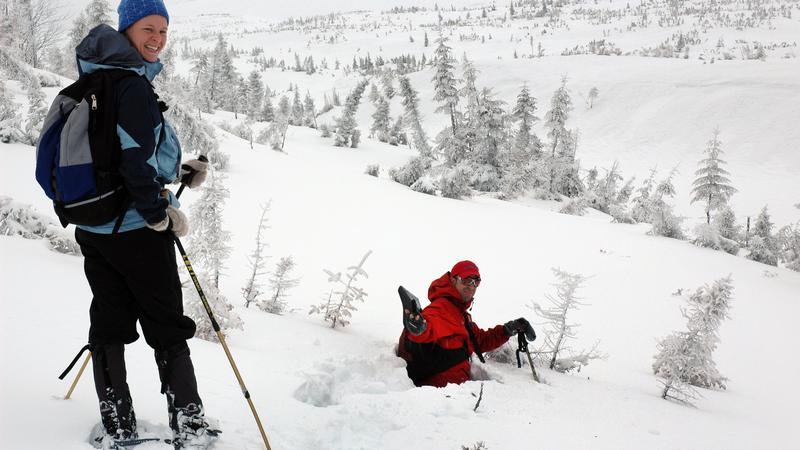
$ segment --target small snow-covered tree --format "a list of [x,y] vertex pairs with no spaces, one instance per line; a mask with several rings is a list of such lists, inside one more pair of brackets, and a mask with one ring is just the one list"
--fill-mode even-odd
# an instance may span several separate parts
[[275,314],[281,314],[286,311],[288,291],[299,284],[299,280],[291,277],[291,271],[295,268],[295,263],[291,255],[280,259],[277,264],[269,281],[270,287],[270,292],[269,297],[260,303],[259,306],[264,311]]
[[23,133],[21,129],[21,122],[19,117],[16,112],[19,105],[13,102],[11,95],[7,92],[4,80],[0,78],[0,142],[6,143],[13,142],[20,142],[23,138]]
[[309,314],[320,314],[324,315],[324,320],[331,323],[331,328],[335,328],[337,324],[343,327],[348,325],[353,312],[357,310],[356,302],[364,302],[368,293],[356,285],[360,276],[369,277],[363,267],[366,260],[373,251],[369,250],[362,258],[358,265],[349,267],[346,271],[344,279],[341,272],[333,272],[327,269],[323,270],[328,276],[328,282],[334,284],[325,301],[318,305],[313,305],[310,309]]
[[264,98],[264,87],[261,75],[258,71],[253,70],[248,77],[246,85],[246,112],[248,116],[253,119],[256,119],[262,111],[262,107]]
[[567,315],[585,305],[580,302],[581,298],[577,296],[577,291],[582,288],[587,278],[579,274],[573,274],[554,268],[552,270],[559,282],[553,285],[556,289],[555,297],[547,293],[545,297],[551,305],[543,308],[537,302],[532,302],[533,310],[545,320],[546,336],[540,349],[537,354],[549,360],[549,367],[560,372],[567,372],[575,369],[579,371],[582,366],[588,365],[590,360],[603,357],[597,349],[599,342],[594,345],[590,350],[574,351],[570,348],[568,341],[575,338],[578,324],[569,321]]
[[371,136],[376,138],[381,142],[389,142],[391,125],[391,118],[389,114],[390,109],[389,104],[385,97],[379,96],[376,103],[376,109],[372,116],[373,120],[373,123],[370,130]]
[[[219,290],[219,281],[225,268],[224,262],[231,253],[230,240],[230,233],[222,228],[222,217],[225,200],[230,194],[223,184],[225,176],[217,170],[211,170],[208,178],[201,188],[202,192],[200,199],[192,205],[190,216],[191,230],[186,248],[204,293],[217,321],[222,329],[242,328],[242,322],[227,299]],[[198,294],[192,282],[184,289],[185,301],[185,314],[194,320],[197,325],[196,336],[206,340],[216,341],[217,339]]]
[[259,278],[265,274],[264,268],[268,256],[263,253],[268,244],[264,241],[263,234],[265,229],[268,228],[268,221],[267,214],[270,209],[270,202],[261,206],[261,214],[255,240],[255,246],[252,253],[248,258],[248,265],[250,269],[250,274],[247,282],[244,288],[242,288],[242,293],[245,300],[245,307],[249,307],[251,303],[258,302],[259,298],[262,293],[262,286]]
[[20,203],[15,201],[10,197],[0,195],[0,236],[20,236],[26,239],[43,239],[48,241],[51,250],[61,253],[73,255],[81,255],[80,248],[71,235],[67,233],[47,215],[38,212],[30,205]]
[[708,143],[705,152],[708,156],[700,161],[698,169],[695,173],[697,177],[693,183],[691,203],[701,201],[706,203],[705,209],[707,220],[707,224],[711,224],[711,212],[720,208],[726,204],[729,199],[737,190],[730,185],[729,173],[721,166],[727,163],[719,157],[722,152],[719,136],[720,130],[715,128],[713,137]]
[[674,214],[672,205],[668,204],[666,199],[675,196],[675,189],[672,180],[678,169],[673,169],[667,177],[658,183],[654,192],[651,204],[651,214],[650,221],[652,227],[649,233],[655,236],[662,236],[677,239],[684,239],[685,235],[681,225],[682,225],[683,218]]
[[454,72],[455,61],[452,56],[450,47],[446,44],[447,40],[443,35],[440,35],[436,42],[438,44],[432,61],[434,69],[434,76],[432,80],[434,87],[434,95],[433,100],[441,104],[436,110],[436,112],[446,112],[450,115],[451,129],[451,133],[456,136],[457,130],[457,114],[456,107],[459,99]]
[[260,115],[260,120],[266,122],[270,122],[274,120],[275,116],[275,111],[271,100],[269,96],[265,96]]
[[304,110],[303,125],[310,128],[315,129],[317,128],[316,117],[316,110],[314,101],[309,92],[308,90],[304,99]]
[[689,404],[696,393],[690,386],[705,388],[714,388],[725,389],[727,379],[719,373],[713,360],[713,353],[719,342],[718,330],[722,322],[729,317],[730,302],[732,298],[733,288],[731,277],[729,276],[697,289],[688,299],[688,309],[681,311],[687,320],[687,330],[673,333],[660,341],[653,366],[653,373],[659,377],[662,388],[662,399],[672,398]]
[[589,110],[593,108],[594,101],[595,102],[599,96],[599,91],[597,87],[592,87],[589,92],[588,95],[588,104]]
[[360,131],[356,129],[357,125],[355,116],[361,100],[364,91],[368,83],[367,80],[362,80],[351,92],[346,99],[344,109],[341,116],[337,121],[334,145],[338,147],[348,147],[356,148],[358,145]]
[[651,169],[649,177],[643,182],[642,186],[637,189],[635,195],[631,201],[631,217],[638,223],[649,223],[652,218],[652,196],[654,193],[656,169]]
[[187,248],[193,264],[201,272],[208,273],[215,287],[219,288],[219,280],[225,269],[225,261],[231,253],[232,249],[229,244],[231,233],[222,228],[222,221],[225,201],[229,196],[229,191],[223,184],[226,177],[222,172],[210,169],[208,178],[202,186],[200,199],[192,204],[190,216],[191,231],[188,239]]
[[404,123],[411,129],[413,144],[421,156],[429,158],[433,156],[432,150],[428,142],[427,136],[421,124],[422,119],[419,110],[419,105],[418,94],[409,81],[408,77],[404,76],[399,78],[400,89],[400,93],[402,97],[402,103],[405,109]]
[[779,245],[781,256],[786,268],[800,272],[800,221],[792,225],[788,225],[781,228],[777,234],[777,240]]
[[305,114],[304,107],[299,94],[299,90],[295,89],[292,104],[291,114],[289,117],[289,124],[296,126],[303,126],[303,119]]
[[779,255],[778,245],[775,237],[772,232],[774,225],[771,221],[767,206],[765,206],[761,211],[754,224],[751,230],[752,234],[748,244],[749,253],[746,258],[773,266],[777,266]]

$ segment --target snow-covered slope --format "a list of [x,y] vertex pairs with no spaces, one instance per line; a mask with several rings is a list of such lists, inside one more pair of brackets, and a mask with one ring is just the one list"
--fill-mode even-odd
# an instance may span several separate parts
[[[335,148],[310,130],[291,127],[285,154],[225,137],[221,145],[231,155],[225,225],[233,234],[233,252],[221,287],[244,320],[244,330],[230,333],[229,342],[275,448],[307,449],[376,448],[456,448],[483,440],[492,449],[536,448],[793,448],[794,381],[800,373],[800,364],[790,356],[798,336],[793,323],[799,312],[800,277],[795,273],[672,240],[647,236],[645,227],[608,224],[604,217],[579,218],[485,198],[457,201],[418,194],[388,180],[362,174],[365,164],[395,165],[408,157],[408,151],[368,142],[359,150]],[[488,327],[522,315],[536,320],[528,302],[541,301],[553,281],[550,266],[591,276],[582,295],[588,305],[574,315],[580,326],[576,348],[588,347],[598,340],[607,359],[593,362],[579,374],[565,375],[539,369],[547,384],[534,384],[527,369],[489,362],[481,407],[473,413],[480,382],[438,389],[413,388],[393,350],[401,326],[396,287],[400,284],[423,296],[429,282],[461,258],[472,258],[480,265],[484,279],[473,312],[477,324]],[[89,374],[85,375],[71,401],[60,400],[69,385],[55,377],[85,340],[90,293],[82,277],[81,259],[48,252],[40,241],[0,238],[2,302],[2,345],[0,443],[3,448],[88,448],[85,439],[98,414]],[[696,409],[662,401],[650,367],[657,339],[683,326],[680,309],[684,301],[670,294],[681,288],[687,291],[730,273],[736,286],[731,319],[723,324],[716,359],[720,371],[731,379],[725,392],[704,391]],[[245,255],[252,250],[260,203],[272,199],[268,237],[270,256],[294,255],[302,282],[289,299],[296,311],[280,317],[241,307],[240,291],[247,274]],[[259,435],[220,346],[195,339],[191,343],[203,399],[224,430],[219,449],[259,448]],[[354,264],[368,250],[374,250],[364,267],[371,276],[361,284],[369,294],[348,328],[332,330],[306,310],[329,291],[324,267],[336,271]],[[164,434],[165,413],[150,350],[139,341],[128,349],[130,380],[138,415],[147,431]],[[0,192],[19,199],[34,199],[38,193],[32,179],[32,148],[1,145],[6,159],[0,179]],[[190,207],[197,194],[188,191],[184,202]]]

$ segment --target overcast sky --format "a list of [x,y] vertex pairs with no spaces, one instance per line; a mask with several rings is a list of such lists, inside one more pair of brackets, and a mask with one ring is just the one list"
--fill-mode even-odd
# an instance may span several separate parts
[[[483,4],[490,4],[492,0],[446,0],[442,1],[422,0],[306,0],[302,1],[270,0],[255,1],[251,0],[164,0],[171,17],[190,15],[214,13],[223,13],[281,19],[292,16],[308,16],[340,11],[365,10],[381,10],[388,9],[394,6],[409,6],[413,5],[431,7],[438,3],[440,7],[444,7]],[[72,18],[87,5],[90,0],[78,0],[76,1],[62,1],[65,11]],[[115,11],[119,0],[107,0]]]

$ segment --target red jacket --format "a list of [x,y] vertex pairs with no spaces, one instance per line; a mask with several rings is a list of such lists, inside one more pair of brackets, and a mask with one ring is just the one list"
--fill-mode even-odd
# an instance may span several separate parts
[[[452,350],[466,348],[469,356],[475,351],[465,326],[465,317],[474,334],[481,352],[486,352],[496,349],[508,341],[509,337],[501,324],[485,331],[479,328],[472,320],[467,310],[471,304],[462,302],[460,294],[452,284],[449,271],[431,283],[428,293],[430,304],[421,312],[427,323],[427,328],[422,334],[415,336],[404,329],[400,339],[398,354],[408,361],[410,354],[406,351],[404,342],[406,338],[415,343],[432,343],[441,349]],[[470,379],[470,359],[466,359],[420,382],[417,384],[443,387],[449,383],[460,384]]]

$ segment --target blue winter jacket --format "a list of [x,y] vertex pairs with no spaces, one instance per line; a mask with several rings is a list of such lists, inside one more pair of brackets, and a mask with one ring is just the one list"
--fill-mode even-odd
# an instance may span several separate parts
[[[107,25],[100,25],[92,29],[76,49],[80,76],[104,69],[126,69],[137,73],[140,77],[127,77],[118,82],[116,91],[118,108],[117,129],[122,149],[122,156],[119,170],[132,201],[130,209],[126,213],[119,231],[123,232],[145,227],[146,223],[155,224],[166,218],[166,207],[170,204],[178,208],[177,199],[170,193],[168,199],[160,195],[165,185],[177,179],[181,156],[181,148],[174,130],[162,117],[156,98],[149,84],[162,69],[160,61],[152,63],[145,61],[124,35]],[[96,233],[111,234],[117,219],[100,226],[79,226],[84,230]]]

